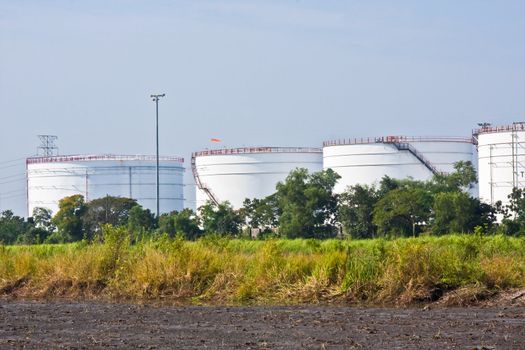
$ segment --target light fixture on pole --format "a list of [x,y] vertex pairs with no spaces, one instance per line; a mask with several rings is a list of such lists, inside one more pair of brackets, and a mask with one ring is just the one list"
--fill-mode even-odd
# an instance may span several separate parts
[[161,217],[160,216],[159,191],[159,137],[158,108],[158,104],[159,100],[161,97],[165,97],[165,94],[153,94],[150,96],[155,103],[156,105],[156,210],[157,218]]
[[487,128],[492,125],[490,124],[492,123],[485,122],[481,122],[483,123],[478,123],[477,125],[482,128],[485,129],[483,128]]

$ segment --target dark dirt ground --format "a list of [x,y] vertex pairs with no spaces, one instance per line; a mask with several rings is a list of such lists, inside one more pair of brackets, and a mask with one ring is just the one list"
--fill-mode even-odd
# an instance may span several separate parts
[[104,349],[108,348],[143,349],[294,349],[302,348],[323,349],[525,349],[525,306],[448,308],[442,307],[396,309],[392,308],[368,308],[333,306],[272,306],[226,307],[209,306],[163,307],[105,303],[92,301],[29,301],[0,299],[0,349],[22,348],[37,349]]

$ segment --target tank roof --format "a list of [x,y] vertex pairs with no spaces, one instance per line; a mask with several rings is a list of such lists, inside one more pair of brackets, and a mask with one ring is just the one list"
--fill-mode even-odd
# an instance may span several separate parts
[[[26,164],[49,163],[72,162],[105,161],[155,161],[157,156],[151,155],[122,155],[104,154],[102,155],[72,155],[50,156],[40,156],[30,157],[26,159]],[[171,161],[173,162],[184,163],[184,158],[167,156],[160,156],[159,161]]]
[[227,148],[221,149],[205,150],[192,153],[192,157],[194,157],[220,155],[251,154],[262,153],[322,153],[322,149],[318,148],[298,147],[244,147],[242,148]]
[[489,125],[483,126],[479,128],[473,130],[473,135],[477,135],[491,133],[507,132],[518,131],[525,131],[525,122],[515,122],[515,123],[507,125],[495,126]]
[[473,143],[472,138],[466,137],[434,136],[382,136],[378,137],[372,137],[354,138],[331,140],[323,142],[323,147],[346,145],[372,144],[377,143],[385,143],[400,142],[404,143],[409,142],[456,142]]

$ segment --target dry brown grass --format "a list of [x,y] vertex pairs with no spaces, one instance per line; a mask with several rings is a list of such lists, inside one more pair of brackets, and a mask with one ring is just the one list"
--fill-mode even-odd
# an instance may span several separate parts
[[112,229],[105,244],[77,244],[58,246],[34,246],[0,247],[0,294],[24,297],[72,297],[144,300],[163,300],[188,303],[256,304],[333,302],[407,304],[437,300],[445,294],[446,304],[457,305],[473,302],[507,288],[525,288],[525,239],[501,237],[482,237],[455,235],[436,238],[430,237],[411,239],[355,241],[337,241],[275,240],[260,242],[220,239],[189,242],[164,238],[131,246],[123,231]]

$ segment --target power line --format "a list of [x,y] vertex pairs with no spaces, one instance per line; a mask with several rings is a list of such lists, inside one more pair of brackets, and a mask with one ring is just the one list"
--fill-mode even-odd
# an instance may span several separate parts
[[0,182],[0,186],[1,185],[17,182],[21,181],[25,181],[26,179],[24,176],[23,178],[15,179],[8,181]]
[[0,180],[4,180],[16,177],[24,176],[27,174],[23,173],[17,173],[19,174],[15,174],[3,177],[0,177]]
[[26,159],[26,157],[22,157],[24,158],[20,158],[4,161],[0,162],[0,165],[8,163],[11,163],[21,161]]
[[6,169],[15,167],[24,166],[26,165],[23,163],[19,163],[21,164],[15,164],[4,166],[0,166],[0,169]]
[[6,196],[5,197],[3,196],[0,197],[0,200],[3,201],[6,199],[10,199],[22,197],[24,197],[27,195],[24,193],[20,193],[22,194],[18,194]]
[[3,192],[0,192],[0,197],[2,197],[7,194],[10,194],[20,192],[26,192],[26,189],[24,188],[22,189],[20,189]]

